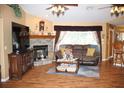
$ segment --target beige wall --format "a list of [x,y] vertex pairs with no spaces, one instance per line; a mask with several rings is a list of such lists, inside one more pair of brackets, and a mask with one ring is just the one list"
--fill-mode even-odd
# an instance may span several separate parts
[[8,54],[12,52],[12,26],[11,22],[15,22],[21,24],[25,24],[25,14],[23,10],[22,13],[22,17],[20,18],[16,17],[14,13],[13,9],[6,5],[0,5],[0,11],[1,15],[0,16],[3,20],[2,21],[0,20],[2,23],[3,28],[0,33],[2,36],[3,37],[0,37],[1,38],[2,38],[0,42],[0,43],[2,47],[1,46],[2,53],[1,51],[2,57],[1,63],[2,69],[1,69],[2,71],[2,79],[7,79],[9,76],[9,65],[8,58]]
[[63,22],[65,23],[54,23],[54,25],[63,25],[76,26],[98,26],[99,25],[103,27],[103,31],[101,33],[101,38],[104,34],[104,38],[102,40],[102,58],[103,60],[107,58],[105,51],[106,51],[106,40],[107,42],[106,37],[106,23],[89,23],[77,22],[78,23],[74,22],[65,22],[67,23]]
[[2,48],[3,50],[3,44],[2,46],[3,40],[3,20],[4,19],[0,18],[0,66],[3,60],[3,53],[2,55],[3,51]]
[[53,32],[53,23],[52,22],[47,20],[40,17],[34,16],[26,13],[26,25],[30,27],[31,34],[39,34],[40,33],[39,28],[39,23],[40,21],[44,21],[45,22],[44,31],[45,33],[52,32]]

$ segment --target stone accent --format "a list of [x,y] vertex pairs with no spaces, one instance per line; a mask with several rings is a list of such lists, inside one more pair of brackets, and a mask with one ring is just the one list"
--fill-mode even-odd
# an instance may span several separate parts
[[48,58],[52,60],[53,60],[54,56],[53,53],[54,55],[54,41],[56,40],[52,39],[41,39],[37,38],[39,39],[30,39],[30,46],[32,49],[34,45],[48,45]]

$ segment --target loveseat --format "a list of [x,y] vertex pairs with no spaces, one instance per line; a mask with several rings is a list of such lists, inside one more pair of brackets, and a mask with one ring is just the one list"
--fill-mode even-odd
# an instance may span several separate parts
[[[64,45],[60,45],[59,49],[60,50],[55,52],[56,59],[60,59],[63,58],[63,51],[66,49],[71,49],[72,51],[72,53],[73,57],[78,58],[78,59],[80,63],[80,64],[87,65],[97,65],[100,60],[100,49],[98,45],[90,45],[92,44],[84,45],[73,45],[68,44]],[[91,51],[93,53],[90,53],[90,49]]]

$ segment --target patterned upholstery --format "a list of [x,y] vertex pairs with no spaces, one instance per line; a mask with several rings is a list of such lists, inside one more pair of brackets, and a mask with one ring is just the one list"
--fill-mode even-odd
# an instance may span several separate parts
[[[72,49],[72,51],[73,57],[78,58],[79,58],[80,63],[84,64],[85,65],[97,65],[100,57],[100,48],[96,45],[89,45],[91,44],[87,45],[71,45],[67,44],[69,45],[65,44],[67,45],[60,45],[60,49],[63,48],[68,48]],[[86,56],[87,50],[89,48],[95,48],[95,51],[94,56]],[[60,57],[62,56],[58,57],[58,58],[62,58]]]

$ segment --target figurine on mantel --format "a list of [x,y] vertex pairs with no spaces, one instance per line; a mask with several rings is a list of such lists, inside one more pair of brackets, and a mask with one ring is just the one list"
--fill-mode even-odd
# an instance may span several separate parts
[[39,30],[43,35],[44,33],[44,23],[45,25],[44,21],[40,21],[39,24]]

